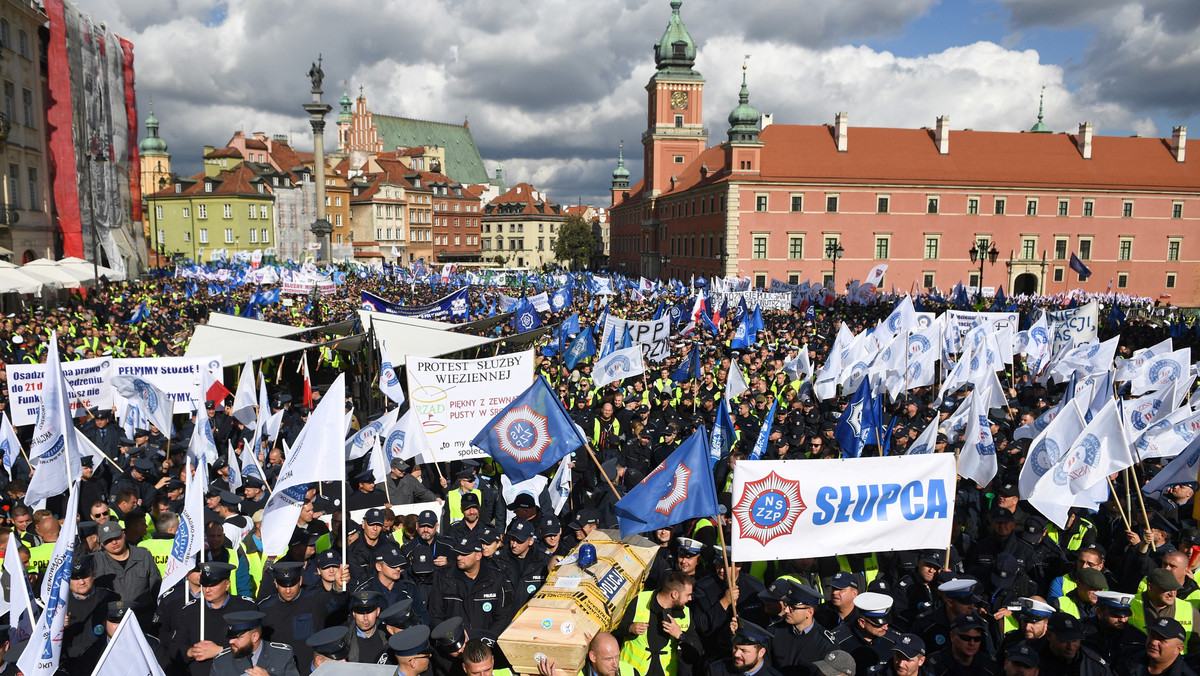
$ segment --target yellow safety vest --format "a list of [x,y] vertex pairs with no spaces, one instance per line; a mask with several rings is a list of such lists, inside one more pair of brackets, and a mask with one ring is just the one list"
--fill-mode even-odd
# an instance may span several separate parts
[[1078,604],[1068,596],[1065,595],[1057,599],[1060,611],[1070,615],[1078,619],[1083,619]]
[[[252,539],[253,535],[250,535],[238,545],[248,564],[248,571],[252,579],[255,590],[255,594],[261,585],[262,576],[265,564],[265,557],[262,551],[254,548]],[[247,541],[251,542],[251,546],[247,546]]]
[[[1080,518],[1080,526],[1067,542],[1066,551],[1078,551],[1082,545],[1084,538],[1089,531],[1095,528],[1090,521]],[[1048,524],[1046,528],[1046,534],[1054,543],[1059,544],[1060,532],[1054,524]]]
[[[873,582],[878,575],[878,563],[875,554],[872,553],[863,560],[864,571],[862,571],[867,585]],[[838,555],[837,558],[840,570],[844,572],[856,573],[860,571],[854,570],[848,558],[843,555]]]
[[54,543],[47,543],[29,548],[30,554],[29,562],[26,568],[28,572],[36,572],[40,574],[44,573],[48,566],[49,561],[52,555]]
[[318,554],[331,548],[330,539],[330,533],[325,533],[319,537],[316,546],[316,553]]
[[[453,523],[462,520],[463,516],[461,508],[461,502],[463,494],[460,490],[454,489],[447,494],[447,500],[450,518],[450,522]],[[476,488],[469,491],[478,497],[482,506],[482,494],[480,489]]]
[[138,545],[142,547],[151,553],[158,568],[161,576],[165,576],[166,566],[174,541],[173,539],[153,538],[148,538]]
[[[620,659],[620,668],[621,676],[643,675],[647,673],[651,664],[652,655],[649,650],[647,633],[626,640],[621,650]],[[679,660],[677,652],[678,643],[673,639],[668,639],[667,643],[658,655],[660,665],[665,676],[676,676]],[[633,623],[647,623],[650,618],[650,601],[657,592],[653,591],[643,591],[637,595]],[[690,625],[690,610],[685,605],[683,618],[677,621],[683,631],[687,631]]]
[[[599,418],[594,419],[592,441],[593,447],[599,447],[601,434],[601,422]],[[615,437],[620,435],[620,424],[618,419],[614,416],[612,420],[612,433]]]
[[[1176,598],[1181,599],[1195,606],[1200,605],[1200,589],[1197,589],[1185,597],[1180,596],[1177,591]],[[1140,595],[1143,592],[1148,588],[1148,583],[1146,578],[1143,578],[1139,584],[1136,593]]]
[[392,536],[395,541],[400,545],[404,545],[404,533],[402,528],[398,528],[392,531]]
[[[1181,602],[1177,599],[1173,606],[1174,619],[1180,623],[1184,629],[1189,639],[1193,632],[1193,615],[1194,609],[1192,605],[1186,602]],[[1144,632],[1146,628],[1146,619],[1143,604],[1143,595],[1138,593],[1130,603],[1132,614],[1128,623]],[[1187,643],[1185,640],[1182,653],[1187,654]]]

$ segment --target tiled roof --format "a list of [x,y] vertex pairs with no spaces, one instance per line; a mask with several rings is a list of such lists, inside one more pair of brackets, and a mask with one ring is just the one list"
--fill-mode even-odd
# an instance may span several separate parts
[[[936,185],[1042,189],[1046,188],[1192,191],[1200,193],[1200,161],[1177,162],[1171,152],[1169,139],[1133,137],[1092,136],[1092,159],[1084,159],[1077,147],[1075,134],[1042,134],[957,130],[950,131],[948,155],[940,155],[932,130],[859,127],[848,128],[848,152],[838,152],[831,127],[772,124],[762,131],[761,181],[774,181],[876,185]],[[730,178],[723,170],[724,152],[719,146],[707,149],[680,174],[673,193]],[[710,169],[706,178],[701,176],[701,165]]]
[[204,156],[204,159],[230,157],[239,159],[243,157],[241,151],[236,148],[230,147],[216,149]]
[[489,205],[516,204],[522,205],[521,214],[536,215],[550,215],[554,216],[563,215],[561,208],[558,204],[548,200],[543,192],[539,191],[528,183],[519,183],[503,194],[493,199]]
[[[175,193],[173,184],[164,190],[153,194],[154,197],[193,196],[243,196],[266,197],[272,192],[268,183],[259,178],[252,168],[245,163],[239,163],[236,167],[221,172],[216,176],[206,180],[213,182],[212,192],[205,192],[205,175],[201,173],[180,182],[184,186],[180,193]],[[264,185],[264,192],[260,192],[256,186],[260,184]]]
[[445,149],[446,165],[443,172],[462,183],[486,183],[489,178],[469,128],[461,125],[427,121],[377,114],[373,114],[373,120],[378,129],[378,134],[384,148],[427,146],[438,146]]

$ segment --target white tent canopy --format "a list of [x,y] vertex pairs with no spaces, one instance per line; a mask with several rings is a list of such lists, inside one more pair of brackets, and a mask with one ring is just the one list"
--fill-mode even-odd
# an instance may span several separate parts
[[230,366],[316,347],[311,344],[284,338],[200,324],[196,325],[184,356],[192,357],[220,355],[224,366]]
[[247,318],[221,313],[213,313],[208,316],[207,326],[241,331],[271,337],[282,338],[302,333],[311,329],[304,327],[297,327],[276,323]]
[[[85,281],[90,281],[94,279],[93,274],[93,264],[86,260],[74,257],[68,257],[57,261],[58,266],[73,272],[78,272],[86,275]],[[118,271],[101,265],[96,265],[96,271],[100,276],[105,277],[110,281],[124,281],[126,277],[124,273]]]
[[89,270],[87,275],[58,265],[56,261],[45,259],[38,259],[21,266],[21,271],[32,276],[60,283],[65,288],[77,288],[84,282],[93,280]]
[[16,292],[25,294],[38,293],[44,284],[48,283],[53,286],[59,286],[59,282],[50,282],[30,275],[22,271],[15,265],[11,263],[0,261],[0,293]]
[[432,328],[411,323],[415,321],[424,324],[444,324],[447,328],[455,325],[408,318],[365,310],[359,310],[359,315],[365,328],[373,327],[377,338],[380,342],[387,341],[388,355],[396,363],[403,363],[407,356],[428,357],[437,357],[478,346],[493,343],[494,339],[458,333],[440,328]]

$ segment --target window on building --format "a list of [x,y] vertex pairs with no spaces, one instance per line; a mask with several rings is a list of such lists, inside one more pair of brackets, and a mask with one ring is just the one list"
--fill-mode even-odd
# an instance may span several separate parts
[[789,239],[789,259],[803,259],[803,237],[795,236],[791,236]]
[[160,205],[155,205],[155,215],[156,219],[161,220],[163,217],[163,207]]
[[1090,217],[1094,215],[1094,204],[1095,204],[1093,200],[1084,200],[1083,204],[1083,208],[1082,212],[1084,217]]
[[756,259],[763,259],[767,258],[767,236],[755,236],[753,239],[753,250],[752,257]]
[[889,257],[889,251],[890,239],[886,237],[876,237],[875,246],[875,258],[878,260],[887,260]]
[[187,242],[191,242],[191,231],[184,231],[183,235],[184,237],[184,241]]
[[927,214],[937,214],[939,209],[939,198],[934,196],[927,197]]
[[1167,261],[1178,261],[1180,256],[1181,240],[1173,239],[1168,241]]
[[20,170],[18,164],[13,163],[9,165],[8,180],[8,191],[11,208],[21,209],[20,202],[18,198],[19,174]]
[[205,244],[209,243],[208,235],[208,231],[205,227],[200,230],[200,243]]
[[232,218],[232,205],[227,203],[223,205],[223,212],[224,218],[228,219]]
[[270,241],[268,237],[270,230],[266,228],[262,228],[260,231],[260,243],[266,244]]
[[213,184],[210,182],[205,182],[205,184],[204,189],[205,193],[212,193],[213,189]]
[[24,125],[31,128],[35,127],[35,117],[33,111],[33,92],[27,89],[23,89],[22,94],[22,105]]
[[831,272],[827,272],[823,274],[822,284],[827,290],[831,287],[833,283],[833,276]]
[[16,102],[15,99],[15,85],[10,82],[4,82],[4,111],[8,120],[16,120],[15,111]]
[[761,212],[766,212],[768,209],[768,199],[766,195],[757,195],[755,205],[756,203],[756,211]]
[[232,228],[225,228],[225,243],[229,244],[230,243],[234,243],[234,232]]
[[762,289],[766,287],[766,274],[755,274],[755,289]]
[[980,285],[980,278],[977,272],[969,273],[968,286],[978,289]]
[[190,208],[186,206],[182,208],[182,217],[185,218],[190,218]]
[[939,238],[933,237],[927,237],[925,240],[925,259],[930,260],[937,260],[939,256],[939,245],[940,243]]
[[1118,260],[1125,261],[1131,260],[1133,240],[1128,238],[1123,238],[1119,241]]
[[157,243],[161,245],[165,243],[165,231],[159,228],[156,232]]
[[834,213],[838,212],[838,199],[839,199],[837,195],[827,195],[826,202],[826,209],[827,213]]
[[1038,211],[1038,199],[1027,199],[1026,215],[1031,216],[1036,216]]
[[21,57],[30,58],[28,34],[23,29],[18,32],[18,52]]
[[928,290],[934,289],[935,284],[935,277],[934,273],[930,272],[924,272],[923,275],[923,287]]
[[1183,203],[1179,202],[1175,202],[1172,206],[1172,219],[1178,219],[1182,218]]
[[888,213],[890,205],[890,196],[877,196],[877,213]]
[[207,205],[203,204],[199,204],[201,205],[197,205],[197,217],[201,219],[207,219]]
[[1054,256],[1055,260],[1066,260],[1068,256],[1068,239],[1055,239]]
[[1032,260],[1036,258],[1036,249],[1037,241],[1033,238],[1022,238],[1021,257],[1024,260]]
[[1054,272],[1053,276],[1054,282],[1060,283],[1064,281],[1064,268],[1061,266],[1057,266],[1054,268]]
[[1069,200],[1058,200],[1058,216],[1069,216]]
[[1080,239],[1079,246],[1079,258],[1082,260],[1090,260],[1092,256],[1092,241],[1089,239]]
[[1129,275],[1125,272],[1121,272],[1117,274],[1117,287],[1123,289],[1128,288],[1128,281]]
[[342,206],[342,195],[341,197],[340,195],[335,197],[335,204],[338,208]]
[[251,204],[252,205],[248,205],[248,219],[255,219],[257,211],[255,205]]
[[1124,201],[1122,208],[1122,217],[1129,218],[1133,216],[1133,201]]
[[10,22],[6,19],[0,18],[0,47],[9,48],[10,44]]
[[796,285],[800,283],[800,274],[792,272],[793,273],[788,273],[788,283],[791,284]]
[[791,195],[791,212],[799,212],[803,211],[803,195]]
[[260,218],[265,219],[270,218],[270,211],[269,206],[265,205],[260,205]]
[[[249,242],[253,244],[257,243],[257,235],[258,231],[254,228],[249,228]],[[340,239],[340,234],[339,237]]]
[[1005,215],[1005,210],[1006,198],[996,197],[994,203],[994,215]]
[[674,115],[674,125],[677,129],[683,127],[684,121],[684,115]]
[[[377,228],[376,233],[376,238],[379,239],[384,239],[384,229],[382,228]],[[386,239],[390,239],[390,235],[389,237]]]
[[823,250],[822,255],[825,259],[829,259],[830,257],[829,253],[831,249],[839,246],[839,238],[836,236],[827,236],[825,239],[825,246]]
[[338,213],[340,214],[335,214],[335,226],[340,227],[344,224],[343,223],[342,214]]
[[979,199],[972,197],[973,198],[968,198],[967,211],[968,215],[978,215],[979,211]]
[[37,169],[30,166],[27,170],[27,180],[29,195],[29,210],[34,211],[40,211],[42,207],[42,202],[39,190]]
[[1172,289],[1176,287],[1176,273],[1167,273],[1166,277],[1165,286],[1168,289]]

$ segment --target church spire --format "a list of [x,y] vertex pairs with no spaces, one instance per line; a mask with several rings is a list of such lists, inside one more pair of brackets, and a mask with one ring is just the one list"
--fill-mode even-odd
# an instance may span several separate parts
[[623,152],[623,141],[619,144],[618,162],[617,167],[612,173],[612,191],[623,191],[629,189],[629,180],[630,172],[624,167]]
[[747,83],[747,66],[744,61],[742,69],[743,73],[743,79],[739,95],[739,104],[729,115],[728,120],[730,127],[728,134],[729,140],[735,142],[757,142],[759,130],[758,126],[761,116],[760,112],[749,103],[749,95]]
[[1037,117],[1037,123],[1029,131],[1033,133],[1052,133],[1052,130],[1043,122],[1044,98],[1045,87],[1043,85],[1039,99],[1039,111]]

